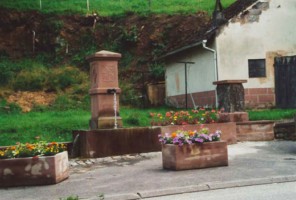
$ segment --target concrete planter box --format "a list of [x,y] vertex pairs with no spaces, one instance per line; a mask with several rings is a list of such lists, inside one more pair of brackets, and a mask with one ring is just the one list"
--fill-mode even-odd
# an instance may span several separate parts
[[181,170],[194,169],[214,167],[223,166],[228,166],[228,158],[227,143],[221,141],[217,142],[208,142],[201,144],[196,144],[186,145],[180,146],[172,144],[162,144],[162,150],[163,168],[173,170]]
[[174,131],[181,130],[185,130],[183,131],[190,130],[200,130],[202,127],[207,128],[208,128],[210,132],[216,132],[214,131],[219,130],[222,132],[221,139],[221,140],[225,141],[229,144],[233,144],[237,143],[236,128],[236,123],[234,122],[228,122],[226,123],[217,123],[198,125],[200,124],[192,125],[177,125],[161,126],[161,132],[162,134],[176,132]]
[[68,178],[69,176],[68,155],[66,150],[53,156],[43,156],[36,158],[29,157],[27,158],[0,159],[0,187],[22,186],[41,185],[55,184],[60,182]]

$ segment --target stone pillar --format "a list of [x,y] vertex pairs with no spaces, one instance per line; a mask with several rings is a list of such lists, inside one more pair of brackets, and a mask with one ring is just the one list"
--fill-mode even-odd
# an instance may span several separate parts
[[245,102],[244,97],[244,88],[242,84],[248,82],[245,80],[220,80],[222,81],[217,81],[212,83],[217,86],[216,90],[217,90],[218,103],[218,107],[219,109],[224,108],[225,112],[235,112],[244,111],[244,106]]
[[118,127],[122,127],[122,120],[119,114],[119,95],[121,92],[118,81],[118,62],[121,58],[121,54],[107,51],[99,51],[94,54],[89,56],[86,58],[90,64],[90,74],[91,84],[90,88],[89,93],[91,97],[91,111],[90,128],[95,129],[114,128],[115,121],[114,102],[114,93],[116,93],[116,97],[117,101],[116,106],[117,108],[116,119]]

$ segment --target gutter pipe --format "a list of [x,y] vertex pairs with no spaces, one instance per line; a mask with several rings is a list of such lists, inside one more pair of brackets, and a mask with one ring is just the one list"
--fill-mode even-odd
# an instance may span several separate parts
[[[217,55],[216,50],[210,48],[206,46],[207,40],[203,40],[202,43],[203,48],[207,50],[212,52],[214,55],[214,64],[215,78],[214,76],[215,81],[218,81],[218,76],[217,61]],[[218,101],[217,88],[215,91],[215,98],[216,96],[215,100],[216,108],[218,108]]]

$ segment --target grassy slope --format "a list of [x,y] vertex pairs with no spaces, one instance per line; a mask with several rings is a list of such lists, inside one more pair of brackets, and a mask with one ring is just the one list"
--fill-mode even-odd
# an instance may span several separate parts
[[[153,13],[165,13],[169,14],[178,13],[193,13],[197,11],[202,10],[211,13],[214,7],[215,1],[203,0],[150,0],[151,3],[149,7],[149,0],[89,0],[89,12],[87,6],[87,0],[68,0],[64,1],[58,0],[41,0],[42,9],[40,10],[40,0],[18,0],[16,1],[0,1],[0,6],[11,8],[16,8],[20,10],[39,10],[45,13],[60,13],[62,14],[66,12],[77,13],[89,13],[96,12],[103,16],[120,15],[130,11],[142,14],[148,13],[149,11]],[[222,0],[223,7],[227,7],[236,0]]]

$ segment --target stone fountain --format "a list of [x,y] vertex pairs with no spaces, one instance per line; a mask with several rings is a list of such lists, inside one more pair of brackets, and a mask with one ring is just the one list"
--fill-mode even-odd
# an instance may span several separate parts
[[74,140],[73,145],[73,149],[78,149],[72,152],[72,156],[79,156],[87,158],[102,157],[126,154],[150,152],[161,150],[161,146],[158,140],[158,136],[161,132],[160,128],[143,127],[131,128],[122,128],[123,124],[119,112],[119,96],[122,90],[119,88],[118,75],[118,63],[121,57],[121,54],[103,50],[91,55],[86,58],[90,64],[90,79],[91,84],[89,92],[91,99],[91,107],[90,130],[77,130],[73,131],[73,136]]
[[122,120],[118,113],[119,107],[119,101],[115,101],[119,96],[121,92],[118,81],[118,62],[121,57],[121,54],[107,51],[101,51],[87,57],[90,64],[90,75],[91,83],[89,93],[91,97],[91,111],[90,128],[92,129],[113,128],[122,127]]

